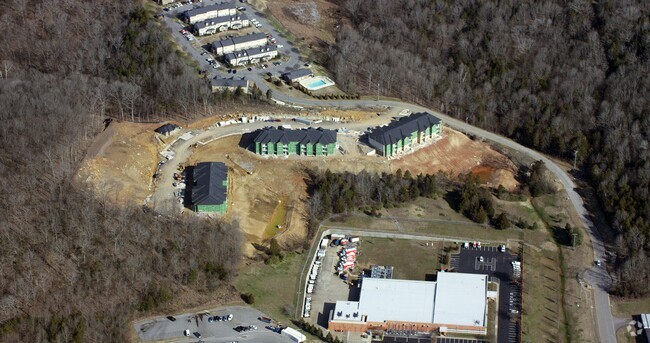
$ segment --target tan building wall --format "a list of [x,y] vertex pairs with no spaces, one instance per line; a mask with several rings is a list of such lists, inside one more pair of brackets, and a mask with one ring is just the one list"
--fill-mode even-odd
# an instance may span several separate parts
[[198,14],[187,18],[188,24],[193,24],[213,18],[217,17],[228,16],[236,15],[237,11],[234,7],[226,9],[215,10],[205,13]]
[[460,331],[466,331],[481,334],[486,334],[487,330],[485,327],[475,326],[450,325],[427,323],[405,322],[396,321],[378,322],[342,322],[330,321],[328,324],[328,330],[342,332],[363,332],[371,330],[380,331],[385,331],[389,329],[402,330],[414,330],[424,332],[433,332],[437,330],[442,326],[446,327],[449,332]]
[[243,43],[223,46],[216,46],[213,52],[218,55],[223,55],[234,52],[240,50],[244,50],[263,46],[267,44],[268,40],[267,38],[263,38]]

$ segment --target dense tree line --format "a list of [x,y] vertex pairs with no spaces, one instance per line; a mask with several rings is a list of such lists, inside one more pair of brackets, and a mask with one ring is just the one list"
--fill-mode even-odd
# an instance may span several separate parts
[[478,223],[485,223],[495,215],[495,211],[491,193],[486,187],[480,187],[478,177],[471,174],[465,176],[459,191],[460,195],[459,204],[459,210],[470,219]]
[[128,340],[129,322],[138,311],[151,311],[165,305],[184,292],[209,292],[226,284],[235,273],[240,257],[242,238],[236,224],[187,218],[160,217],[141,208],[115,206],[110,200],[110,194],[94,194],[75,179],[76,171],[87,147],[107,115],[129,119],[150,119],[165,115],[187,116],[187,111],[206,111],[238,101],[254,101],[230,95],[231,101],[206,93],[207,86],[171,47],[165,33],[141,7],[141,3],[127,0],[111,1],[36,1],[20,0],[3,4],[0,14],[0,128],[0,237],[0,341],[97,342],[122,342]]
[[650,156],[647,149],[650,132],[650,79],[646,77],[650,68],[650,3],[639,1],[521,1],[337,0],[352,25],[343,27],[338,34],[336,46],[329,49],[326,62],[335,75],[338,84],[352,92],[382,93],[429,105],[468,122],[513,138],[530,147],[571,160],[576,152],[579,165],[590,179],[618,237],[615,244],[618,255],[614,292],[625,295],[648,293],[650,238]]
[[422,175],[414,176],[408,171],[404,172],[400,169],[394,174],[386,173],[376,174],[363,171],[357,174],[348,172],[340,173],[333,173],[329,169],[323,172],[310,172],[311,178],[309,182],[310,188],[310,198],[308,206],[308,229],[310,237],[316,233],[318,223],[332,214],[337,214],[350,211],[361,210],[371,215],[379,215],[380,208],[396,206],[420,197],[435,197],[439,191],[439,177],[435,175]]

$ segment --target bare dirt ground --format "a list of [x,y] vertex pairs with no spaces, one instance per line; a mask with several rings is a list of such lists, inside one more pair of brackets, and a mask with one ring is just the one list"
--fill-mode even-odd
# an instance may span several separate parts
[[[338,12],[339,8],[336,5],[324,0],[308,0],[304,1],[288,0],[254,0],[250,2],[255,5],[259,9],[266,9],[299,41],[303,43],[310,48],[321,49],[335,41],[335,34],[337,25],[340,25]],[[316,11],[312,11],[315,7]]]
[[500,184],[510,191],[519,185],[515,178],[516,166],[507,157],[492,149],[489,145],[479,141],[472,140],[461,133],[445,127],[443,131],[443,139],[437,142],[391,162],[394,170],[401,168],[404,171],[408,170],[414,175],[427,173],[431,174],[441,171],[456,176],[470,172],[476,173],[488,187],[496,187]]
[[113,122],[105,131],[101,133],[88,150],[87,155],[80,168],[78,175],[78,179],[92,186],[99,196],[105,196],[109,199],[122,203],[141,204],[150,191],[149,187],[158,159],[158,143],[155,139],[153,130],[160,124],[141,124]]
[[[284,159],[272,158],[266,159],[260,158],[238,146],[241,136],[234,136],[221,139],[201,147],[197,147],[189,161],[189,165],[204,161],[216,161],[225,163],[233,170],[232,181],[233,187],[229,201],[229,210],[227,215],[238,221],[248,241],[255,243],[262,243],[264,236],[264,231],[280,199],[287,199],[287,221],[290,225],[279,231],[279,235],[286,244],[303,238],[305,225],[304,220],[305,211],[303,206],[307,196],[305,181],[305,167],[301,162],[289,163]],[[253,170],[252,174],[248,174],[244,169]],[[248,253],[252,252],[249,247]]]
[[[469,139],[461,133],[445,128],[444,139],[398,159],[389,160],[379,156],[365,156],[371,148],[359,143],[359,131],[339,132],[339,142],[345,153],[337,152],[334,156],[318,157],[263,158],[239,146],[241,136],[231,136],[194,148],[188,165],[203,161],[220,161],[226,163],[232,170],[228,218],[237,220],[250,243],[263,243],[266,238],[264,232],[272,218],[279,199],[287,199],[286,226],[280,229],[276,235],[283,243],[290,245],[301,240],[305,234],[305,204],[308,196],[305,182],[307,170],[326,170],[357,173],[363,170],[373,173],[404,171],[409,170],[412,174],[446,172],[454,176],[474,171],[490,185],[502,184],[508,188],[517,187],[514,177],[515,165],[487,144]],[[151,179],[159,159],[158,152],[165,144],[158,141],[153,130],[161,124],[114,123],[93,142],[78,178],[91,184],[99,194],[126,203],[141,204],[151,193]],[[235,110],[188,123],[179,123],[186,128],[205,128],[214,125],[217,121],[242,116],[266,115],[338,117],[347,122],[365,121],[363,126],[374,126],[375,121],[385,121],[385,115],[377,116],[377,111],[348,111],[330,110],[319,112],[290,113],[283,111],[251,114],[251,112]],[[247,249],[248,254],[255,253],[251,244]],[[250,175],[246,169],[254,171]]]

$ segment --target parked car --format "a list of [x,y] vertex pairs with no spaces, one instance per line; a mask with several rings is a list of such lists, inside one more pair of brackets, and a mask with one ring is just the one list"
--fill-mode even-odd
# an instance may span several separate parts
[[194,335],[195,337],[200,339],[202,337],[200,333],[198,332],[194,332]]
[[166,318],[171,321],[176,321],[176,318],[172,316],[167,316]]
[[190,337],[191,333],[190,334],[190,330],[186,329],[185,331],[184,329],[184,334],[186,337]]

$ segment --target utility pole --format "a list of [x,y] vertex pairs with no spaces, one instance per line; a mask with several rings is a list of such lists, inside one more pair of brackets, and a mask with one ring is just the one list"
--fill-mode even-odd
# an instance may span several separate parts
[[377,96],[376,100],[379,101],[379,94],[380,88],[380,84],[378,81],[377,86]]
[[573,232],[572,234],[573,238],[572,242],[573,248],[575,251],[576,245],[576,237],[577,233]]
[[578,149],[574,150],[574,160],[573,169],[576,169],[577,159],[578,150],[576,150]]

